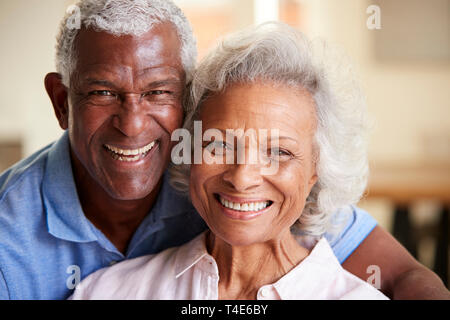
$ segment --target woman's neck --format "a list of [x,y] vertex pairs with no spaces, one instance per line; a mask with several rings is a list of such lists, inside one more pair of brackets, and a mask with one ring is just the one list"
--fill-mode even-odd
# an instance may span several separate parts
[[256,299],[257,292],[263,285],[274,283],[297,265],[309,254],[308,250],[300,246],[289,231],[288,231],[276,238],[266,242],[243,246],[233,246],[216,236],[211,232],[208,233],[207,240],[207,245],[208,251],[215,259],[217,263],[220,277],[219,284],[219,299]]

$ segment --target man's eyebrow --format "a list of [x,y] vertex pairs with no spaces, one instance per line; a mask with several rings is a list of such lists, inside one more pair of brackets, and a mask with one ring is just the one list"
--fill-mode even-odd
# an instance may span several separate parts
[[88,78],[87,77],[86,81],[88,85],[97,85],[107,87],[115,87],[115,85],[111,82],[107,80],[102,79]]
[[[183,82],[179,79],[174,78],[172,79],[157,80],[155,81],[150,82],[143,88],[148,89],[155,88],[170,85],[179,85]],[[90,78],[86,78],[85,81],[88,85],[96,85],[111,88],[116,88],[117,86],[113,83],[109,81],[104,79]]]
[[163,80],[159,80],[150,82],[144,87],[147,88],[155,88],[164,86],[169,85],[179,85],[183,82],[181,80],[177,79],[167,79]]

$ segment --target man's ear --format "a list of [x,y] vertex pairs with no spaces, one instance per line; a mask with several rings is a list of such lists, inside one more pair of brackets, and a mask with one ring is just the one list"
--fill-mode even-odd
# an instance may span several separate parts
[[67,88],[63,85],[61,75],[57,73],[48,73],[45,78],[45,87],[53,106],[55,114],[58,120],[60,127],[65,131],[68,127],[68,95]]

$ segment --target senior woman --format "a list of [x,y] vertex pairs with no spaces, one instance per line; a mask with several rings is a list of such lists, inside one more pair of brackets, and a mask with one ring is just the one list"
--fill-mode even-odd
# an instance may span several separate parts
[[[194,121],[201,121],[203,133],[214,129],[215,134],[202,142],[204,162],[172,167],[172,182],[178,189],[188,192],[195,207],[210,229],[183,246],[168,249],[160,253],[123,262],[90,275],[75,290],[72,299],[366,299],[387,299],[382,293],[342,268],[323,235],[333,229],[339,230],[340,223],[330,220],[330,213],[357,202],[365,189],[368,169],[365,142],[366,124],[364,102],[358,88],[348,72],[348,64],[338,71],[328,68],[313,49],[312,44],[300,33],[282,23],[269,23],[227,36],[200,64],[191,85],[190,112],[186,117],[185,127],[194,132]],[[257,161],[249,162],[252,153],[258,154]],[[263,137],[255,132],[271,133]],[[332,78],[337,71],[339,79]]]

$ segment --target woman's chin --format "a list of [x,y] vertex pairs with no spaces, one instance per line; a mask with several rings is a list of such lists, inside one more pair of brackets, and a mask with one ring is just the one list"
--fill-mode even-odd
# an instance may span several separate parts
[[231,232],[228,231],[224,232],[211,232],[216,236],[214,237],[219,237],[222,241],[231,246],[247,246],[263,242],[262,237],[258,235],[249,235],[248,232],[243,233],[237,232]]

